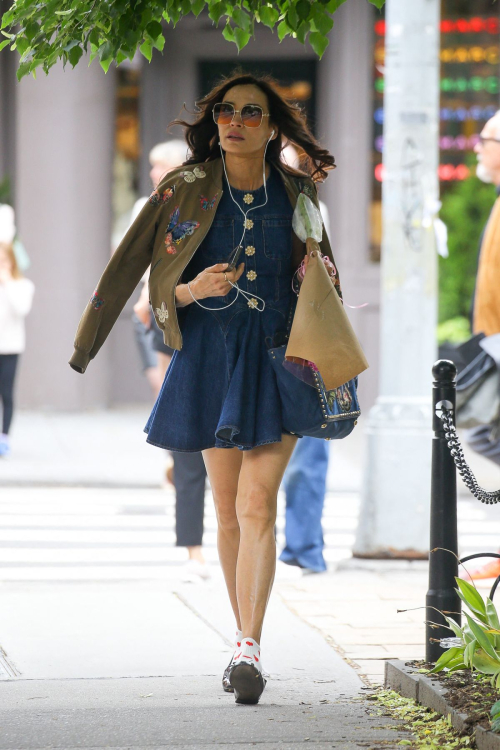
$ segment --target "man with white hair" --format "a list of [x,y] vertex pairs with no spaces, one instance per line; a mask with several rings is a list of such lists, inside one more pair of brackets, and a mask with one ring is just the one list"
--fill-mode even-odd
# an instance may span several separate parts
[[[492,183],[496,186],[497,197],[480,240],[479,261],[473,305],[473,333],[483,333],[487,336],[500,333],[500,296],[499,292],[500,282],[500,109],[484,126],[475,149],[478,161],[476,174],[483,182]],[[473,450],[494,462],[500,466],[500,441],[492,425],[483,425],[465,431],[466,442]],[[497,577],[500,573],[500,560],[494,560],[471,572],[470,577],[476,580]],[[468,574],[464,572],[461,577],[468,578]]]
[[[194,582],[210,578],[209,568],[203,556],[202,547],[206,470],[201,452],[188,453],[172,452],[173,462],[173,475],[167,470],[167,477],[174,483],[176,495],[176,546],[187,548],[189,558],[182,572],[183,581]],[[143,287],[138,301],[134,306],[136,339],[140,350],[145,372],[157,397],[174,351],[164,344],[162,331],[158,328],[150,308],[148,283],[149,269],[143,278]],[[186,142],[177,138],[155,145],[149,153],[149,159],[151,166],[150,177],[155,190],[164,175],[181,165],[188,158]],[[136,201],[132,211],[131,222],[133,222],[149,198],[143,197]]]
[[[498,291],[500,284],[500,197],[497,197],[480,240],[479,261],[473,305],[473,333],[483,333],[487,336],[500,333],[500,295]],[[497,196],[500,196],[500,109],[485,125],[475,146],[478,162],[476,174],[484,182],[493,183],[496,187]],[[493,437],[491,424],[467,430],[465,436],[467,442],[472,449],[500,465],[500,440]]]

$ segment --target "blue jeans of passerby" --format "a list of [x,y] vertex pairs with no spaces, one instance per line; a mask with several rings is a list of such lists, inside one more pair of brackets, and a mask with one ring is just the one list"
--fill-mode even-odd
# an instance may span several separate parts
[[324,543],[322,525],[322,516],[325,494],[329,455],[329,442],[315,438],[303,437],[298,442],[284,476],[284,487],[286,495],[286,525],[285,529],[286,545],[280,556],[281,561],[317,572],[326,571],[326,565],[323,555]]

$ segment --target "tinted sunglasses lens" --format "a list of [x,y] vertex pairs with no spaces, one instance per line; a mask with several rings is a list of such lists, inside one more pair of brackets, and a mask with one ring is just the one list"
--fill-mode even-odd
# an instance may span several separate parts
[[263,112],[261,108],[257,106],[250,105],[246,105],[242,108],[241,117],[242,121],[246,127],[257,127],[261,124]]
[[213,109],[214,121],[218,124],[223,124],[225,125],[231,122],[234,115],[234,109],[232,105],[226,104],[216,103]]

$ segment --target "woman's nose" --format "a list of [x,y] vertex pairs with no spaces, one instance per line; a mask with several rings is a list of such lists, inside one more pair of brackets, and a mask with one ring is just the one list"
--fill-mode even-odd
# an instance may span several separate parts
[[[233,114],[232,121],[231,119],[231,124],[235,123],[237,126],[238,124],[242,125],[241,113],[235,111]],[[236,119],[237,115],[239,119],[239,121],[238,123]]]

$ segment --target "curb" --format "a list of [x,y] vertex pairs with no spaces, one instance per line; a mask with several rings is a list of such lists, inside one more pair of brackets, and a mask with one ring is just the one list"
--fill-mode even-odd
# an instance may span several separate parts
[[[441,684],[405,665],[405,661],[397,660],[388,660],[385,665],[385,671],[384,686],[397,692],[404,697],[408,698],[444,716],[450,716],[452,727],[460,733],[466,733],[469,725],[467,714],[461,713],[448,704],[446,697],[448,692]],[[500,750],[500,735],[491,732],[478,726],[474,732],[474,739],[478,750]]]

